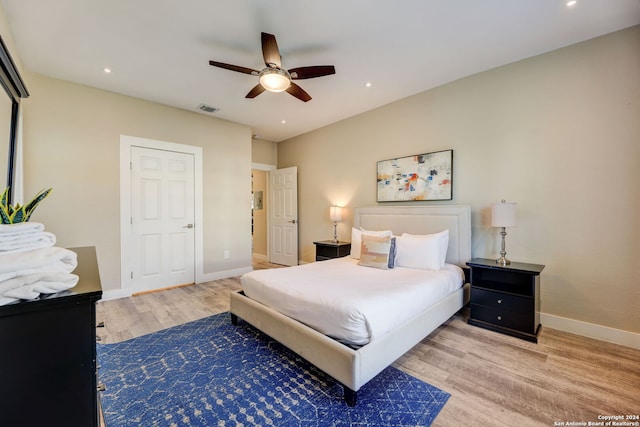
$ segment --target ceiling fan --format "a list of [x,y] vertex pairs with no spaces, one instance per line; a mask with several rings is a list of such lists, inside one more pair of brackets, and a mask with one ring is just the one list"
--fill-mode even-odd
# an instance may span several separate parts
[[261,34],[262,50],[264,60],[266,67],[260,71],[249,68],[224,63],[211,60],[209,64],[213,66],[247,74],[258,76],[260,83],[251,89],[245,98],[254,98],[262,93],[266,90],[273,92],[280,92],[285,91],[302,101],[307,102],[312,99],[310,95],[291,80],[296,80],[314,78],[328,75],[335,74],[335,69],[333,65],[319,66],[310,66],[293,68],[288,70],[282,68],[281,57],[276,40],[274,35],[262,32]]

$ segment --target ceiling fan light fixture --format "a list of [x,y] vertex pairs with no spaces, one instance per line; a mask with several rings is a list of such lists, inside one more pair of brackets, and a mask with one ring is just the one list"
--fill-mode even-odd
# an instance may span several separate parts
[[285,70],[277,68],[267,68],[261,72],[259,77],[260,83],[266,90],[273,92],[281,92],[286,90],[290,86],[291,82],[289,73]]

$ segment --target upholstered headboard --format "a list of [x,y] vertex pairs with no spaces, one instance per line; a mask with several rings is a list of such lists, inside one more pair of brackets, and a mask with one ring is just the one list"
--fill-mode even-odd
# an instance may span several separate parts
[[449,244],[446,259],[448,263],[463,266],[471,259],[471,222],[470,205],[450,205],[430,206],[380,206],[356,208],[354,214],[354,227],[361,227],[367,230],[391,230],[395,236],[403,233],[416,234],[430,234],[449,229]]

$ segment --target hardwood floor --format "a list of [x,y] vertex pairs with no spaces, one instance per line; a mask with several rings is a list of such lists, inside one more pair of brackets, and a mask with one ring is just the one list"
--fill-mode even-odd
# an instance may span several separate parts
[[[451,397],[436,419],[434,426],[557,426],[573,422],[599,422],[598,416],[625,415],[640,415],[640,350],[599,341],[543,327],[538,345],[469,325],[465,322],[469,314],[462,310],[397,361],[394,366],[441,389],[451,393]],[[96,317],[106,325],[97,331],[103,343],[117,342],[229,310],[229,292],[240,288],[239,277],[220,280],[122,299],[98,302]],[[265,263],[257,263],[254,268],[278,267]]]

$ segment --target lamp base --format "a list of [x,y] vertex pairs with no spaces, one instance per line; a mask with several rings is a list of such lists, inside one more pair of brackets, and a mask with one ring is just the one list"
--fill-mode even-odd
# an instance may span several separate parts
[[497,264],[504,266],[508,265],[511,263],[506,257],[505,243],[506,231],[505,227],[502,227],[502,230],[500,234],[502,238],[500,255],[502,255],[496,261]]
[[499,257],[501,258],[496,259],[496,264],[497,264],[504,266],[512,264],[510,263],[512,262],[503,256]]

